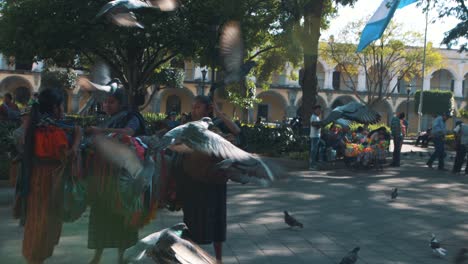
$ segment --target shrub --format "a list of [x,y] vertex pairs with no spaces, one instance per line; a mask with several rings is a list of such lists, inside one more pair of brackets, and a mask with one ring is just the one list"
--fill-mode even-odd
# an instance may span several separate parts
[[241,128],[246,141],[248,151],[251,152],[260,153],[271,156],[281,156],[288,152],[306,152],[309,148],[309,137],[293,131],[293,129],[289,127],[275,127],[255,126],[243,125]]
[[[440,114],[448,112],[452,112],[454,109],[454,104],[453,95],[452,91],[438,90],[423,91],[423,105],[422,114]],[[414,94],[415,103],[415,107],[414,111],[417,113],[418,112],[420,96],[421,91],[419,90]]]

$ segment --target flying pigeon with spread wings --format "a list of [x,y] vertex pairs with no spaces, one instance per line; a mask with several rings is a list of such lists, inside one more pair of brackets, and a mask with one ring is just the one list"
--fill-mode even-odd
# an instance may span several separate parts
[[244,57],[245,53],[241,30],[239,22],[234,21],[230,21],[224,25],[220,39],[220,51],[223,61],[226,72],[226,76],[224,79],[225,83],[228,83],[242,81],[245,76],[250,72],[252,68],[256,66],[256,62],[251,60],[244,63]]
[[340,119],[344,119],[361,123],[372,124],[376,123],[380,121],[381,117],[379,113],[360,103],[356,102],[352,102],[345,105],[334,108],[332,111],[322,123],[324,126],[332,122],[334,122]]
[[124,263],[146,263],[150,262],[159,263],[204,264],[215,264],[216,260],[201,248],[190,240],[184,239],[184,235],[187,230],[186,224],[181,223],[152,234],[144,238],[128,249],[124,253]]
[[96,16],[98,18],[104,15],[110,19],[113,23],[119,26],[128,27],[134,27],[145,28],[141,23],[139,23],[135,15],[132,11],[137,9],[144,8],[153,8],[158,9],[162,11],[170,11],[175,10],[178,6],[178,0],[115,0],[109,2],[103,6]]
[[[250,181],[258,183],[262,185],[267,185],[275,179],[272,171],[265,163],[262,159],[237,147],[223,137],[209,129],[213,124],[212,120],[207,116],[198,121],[194,121],[177,127],[168,132],[154,145],[149,147],[157,150],[156,153],[167,148],[178,153],[187,153],[196,152],[201,153],[221,159],[222,161],[217,164],[218,169],[231,170],[236,171],[237,167],[240,171],[246,170],[244,176],[240,178],[238,174],[230,180],[239,181],[243,183]],[[264,173],[261,173],[254,169],[260,167]]]
[[119,79],[115,78],[111,80],[111,75],[109,66],[103,62],[97,62],[94,66],[92,72],[92,77],[91,75],[92,81],[85,77],[81,77],[78,83],[81,88],[88,91],[100,91],[104,92],[111,93],[122,87]]

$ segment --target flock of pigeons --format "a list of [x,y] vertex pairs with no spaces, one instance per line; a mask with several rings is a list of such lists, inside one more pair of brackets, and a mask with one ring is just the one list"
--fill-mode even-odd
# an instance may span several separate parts
[[[253,182],[262,185],[267,185],[275,179],[275,175],[260,157],[246,152],[238,148],[211,130],[212,121],[209,117],[201,120],[187,123],[172,130],[161,137],[155,135],[141,138],[155,154],[166,148],[179,153],[196,152],[214,156],[223,160],[216,165],[221,169],[230,170],[231,180],[242,183]],[[126,263],[140,263],[148,261],[158,263],[202,263],[213,264],[217,262],[210,255],[186,237],[187,227],[183,224],[178,224],[145,237],[132,247],[126,250],[124,256]],[[105,137],[99,137],[94,142],[98,152],[110,162],[123,168],[128,172],[127,183],[137,192],[141,192],[149,183],[159,171],[151,159],[140,161],[132,150],[116,141]],[[252,68],[257,64],[253,61],[244,62],[244,50],[239,22],[232,22],[225,23],[220,39],[220,52],[223,59],[226,76],[222,82],[217,84],[217,87],[236,82],[242,82]],[[167,11],[175,10],[179,5],[178,0],[114,0],[105,5],[98,13],[96,17],[105,16],[113,23],[119,26],[144,28],[143,24],[139,22],[133,10],[144,8],[151,8]],[[380,114],[358,103],[351,103],[333,110],[323,123],[356,121],[368,123],[377,123],[380,119]],[[80,86],[84,89],[109,93],[121,88],[120,80],[110,78],[110,71],[104,63],[96,66],[96,80],[81,79]],[[340,264],[351,264],[356,263],[360,247],[356,247],[340,260]],[[304,228],[303,224],[284,210],[284,221],[291,228]],[[446,256],[446,251],[442,247],[433,234],[429,244],[434,253],[442,256]],[[468,249],[462,249],[455,259],[457,264],[465,263],[468,258]],[[391,193],[391,202],[398,198],[398,189],[394,188]],[[254,173],[248,169],[260,167],[263,173]]]

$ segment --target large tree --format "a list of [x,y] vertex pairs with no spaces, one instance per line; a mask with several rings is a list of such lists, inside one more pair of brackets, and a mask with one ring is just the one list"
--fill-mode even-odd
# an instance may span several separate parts
[[[279,68],[283,67],[285,60],[292,62],[294,66],[303,65],[300,83],[303,93],[302,101],[303,105],[301,115],[304,120],[308,120],[312,112],[312,106],[316,103],[318,88],[316,79],[319,44],[319,39],[321,34],[321,30],[327,27],[328,23],[328,18],[341,6],[350,5],[354,4],[357,0],[281,0],[280,13],[277,23],[278,27],[278,39],[282,47],[276,54],[273,53],[268,55],[264,63],[270,71],[276,66]],[[262,76],[267,76],[269,72],[264,70]]]
[[46,0],[6,0],[1,7],[0,28],[0,49],[3,53],[15,55],[30,61],[36,55],[52,59],[61,66],[74,67],[77,55],[83,61],[93,62],[98,59],[103,60],[109,65],[114,76],[119,78],[130,93],[130,103],[137,106],[143,102],[134,102],[135,98],[143,98],[147,91],[147,87],[155,81],[155,71],[167,65],[172,59],[177,58],[179,62],[186,58],[192,58],[215,68],[220,66],[217,48],[217,40],[223,24],[231,19],[241,21],[247,50],[251,51],[262,42],[262,38],[269,34],[268,30],[275,17],[275,12],[267,12],[270,8],[274,10],[275,1],[241,0],[237,1],[219,0],[185,0],[179,9],[170,13],[152,9],[143,9],[135,11],[139,20],[145,25],[145,29],[133,28],[122,28],[110,23],[103,18],[96,19],[97,12],[108,0],[86,1]]
[[5,2],[0,20],[0,50],[5,53],[32,59],[36,55],[52,59],[61,66],[73,67],[77,56],[92,62],[99,58],[109,65],[114,76],[122,80],[125,87],[130,93],[130,104],[135,105],[134,98],[142,98],[155,70],[176,56],[193,52],[194,40],[193,35],[197,32],[187,17],[188,8],[181,8],[173,12],[161,12],[157,10],[138,10],[137,15],[146,27],[142,29],[132,28],[120,28],[110,23],[103,18],[95,18],[97,11],[107,2],[106,0],[94,1],[38,0],[14,0]]
[[458,24],[447,32],[446,33],[442,43],[448,46],[456,45],[460,45],[460,51],[468,51],[468,45],[467,41],[468,37],[468,10],[467,5],[465,0],[436,0],[431,2],[439,11],[439,17],[443,19],[445,17],[455,17],[459,20]]
[[[364,20],[359,21],[351,22],[342,29],[336,36],[332,36],[327,43],[321,43],[320,52],[322,57],[332,65],[338,65],[343,74],[340,76],[344,81],[348,89],[352,90],[361,102],[365,103],[371,106],[385,100],[398,89],[400,81],[404,80],[408,83],[422,76],[423,49],[421,43],[424,41],[420,33],[401,30],[401,26],[396,23],[390,23],[386,30],[380,39],[372,43],[361,52],[356,53],[357,45],[352,43],[358,43],[361,31],[364,26]],[[442,55],[434,49],[429,42],[426,52],[426,72],[432,68],[441,66],[442,62]],[[359,92],[357,78],[360,70],[364,72],[366,90]],[[418,46],[407,46],[411,43]],[[397,80],[393,84],[391,80]]]

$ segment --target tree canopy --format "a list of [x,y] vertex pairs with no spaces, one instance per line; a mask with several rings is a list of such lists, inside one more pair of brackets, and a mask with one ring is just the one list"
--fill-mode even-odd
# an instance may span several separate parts
[[448,46],[456,45],[460,45],[460,51],[468,51],[468,45],[467,41],[468,37],[468,9],[465,0],[436,0],[432,2],[433,6],[439,10],[439,17],[442,18],[451,16],[456,18],[460,21],[457,25],[444,34],[445,36],[442,43]]

